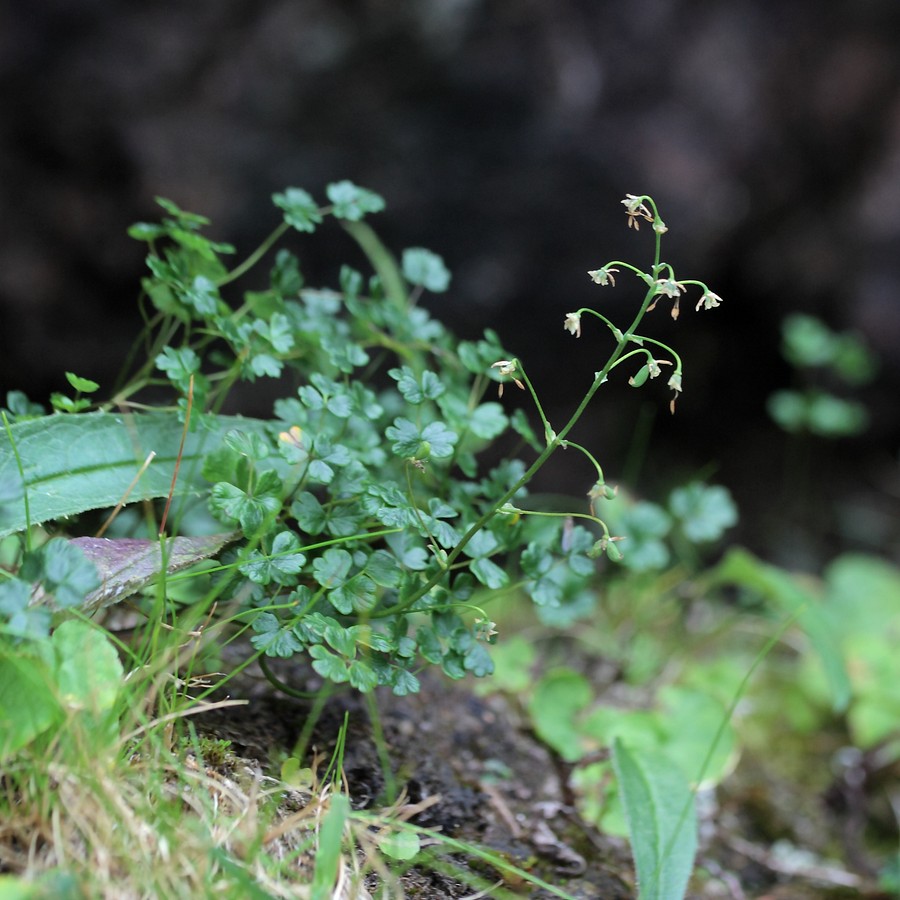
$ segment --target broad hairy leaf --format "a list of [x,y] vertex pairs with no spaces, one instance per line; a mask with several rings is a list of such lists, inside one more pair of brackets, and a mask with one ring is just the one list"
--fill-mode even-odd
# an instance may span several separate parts
[[[0,537],[23,530],[28,526],[94,509],[112,507],[122,499],[151,450],[157,454],[130,492],[129,502],[166,496],[169,492],[183,427],[176,413],[118,414],[98,412],[74,415],[53,415],[12,424],[8,433],[0,429],[0,485],[23,486],[15,454],[22,460],[29,517],[22,497],[5,501],[0,519]],[[200,464],[205,453],[221,444],[224,434],[232,429],[260,433],[265,429],[264,421],[218,415],[205,420],[209,425],[188,433],[175,490],[178,495],[197,493],[205,484],[200,477]],[[0,491],[0,497],[15,497],[18,491]]]
[[618,737],[613,743],[612,759],[626,816],[637,875],[640,900],[679,900],[684,896],[693,866],[697,845],[697,824],[694,800],[686,779],[679,768],[667,757],[657,751],[630,749]]

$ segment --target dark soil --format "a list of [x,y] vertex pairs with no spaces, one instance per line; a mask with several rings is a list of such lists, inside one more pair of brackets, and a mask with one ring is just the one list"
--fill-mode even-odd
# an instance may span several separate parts
[[[431,803],[411,821],[457,839],[488,847],[507,861],[566,891],[574,898],[622,900],[636,896],[627,846],[599,835],[579,819],[566,792],[566,773],[550,751],[526,730],[508,701],[499,696],[478,698],[463,686],[437,677],[425,677],[421,694],[405,697],[378,693],[376,704],[392,771],[386,778],[366,702],[353,692],[332,697],[313,728],[308,747],[330,755],[346,714],[350,714],[343,767],[355,809],[375,809],[390,802],[390,777],[412,805],[431,799]],[[262,683],[243,682],[252,701],[246,706],[213,710],[196,719],[214,737],[229,739],[236,754],[262,762],[293,752],[310,714],[310,704],[275,694]],[[442,874],[426,866],[405,872],[401,882],[408,897],[457,898],[472,896],[474,883],[500,883],[520,896],[527,885],[518,885],[487,865],[455,854],[445,859],[457,876]],[[550,899],[554,894],[537,888],[524,896]]]
[[[230,696],[250,699],[247,705],[212,710],[195,720],[211,735],[231,740],[234,753],[267,766],[297,752],[300,736],[309,735],[301,764],[308,765],[314,749],[329,757],[346,716],[348,723],[343,768],[354,808],[374,810],[391,803],[391,790],[405,790],[406,802],[426,807],[410,821],[457,839],[489,848],[503,858],[578,899],[626,900],[637,896],[629,851],[623,840],[602,835],[578,817],[568,783],[568,768],[531,731],[512,700],[501,696],[477,697],[468,684],[425,676],[420,694],[402,698],[381,692],[374,699],[380,726],[374,729],[367,700],[352,692],[332,696],[313,725],[309,720],[312,703],[285,697],[260,678],[245,676],[232,686]],[[817,831],[814,844],[823,844],[847,822],[841,811],[828,810],[827,796],[791,800],[791,785],[777,783],[772,774],[741,765],[745,778],[733,778],[701,804],[701,848],[689,898],[886,898],[890,895],[871,889],[871,880],[837,865],[788,864],[774,851],[773,820],[788,843],[799,844],[803,827]],[[555,894],[522,882],[470,857],[448,852],[435,864],[419,865],[406,871],[399,880],[407,897],[442,898],[524,896],[547,899]],[[316,689],[308,674],[295,669],[278,673],[300,689]],[[379,727],[391,763],[387,775],[379,751]],[[378,885],[373,874],[369,887],[375,897]],[[485,884],[497,886],[479,894]]]

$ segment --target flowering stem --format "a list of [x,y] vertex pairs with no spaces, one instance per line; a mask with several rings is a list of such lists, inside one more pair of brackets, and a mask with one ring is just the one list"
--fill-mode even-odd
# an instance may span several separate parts
[[[626,332],[622,334],[609,358],[601,370],[595,374],[594,380],[574,412],[558,434],[548,433],[551,437],[543,450],[516,483],[470,526],[458,543],[447,555],[441,568],[435,573],[409,597],[389,610],[392,616],[407,610],[435,587],[444,576],[446,571],[459,556],[472,538],[526,485],[543,466],[554,452],[564,445],[565,437],[579,420],[596,392],[625,350],[652,301],[656,293],[655,286],[648,290],[634,319]],[[658,265],[659,253],[659,235],[657,235],[656,252],[654,267]],[[539,409],[545,428],[550,428],[539,403]],[[533,397],[538,401],[531,386],[526,378]]]

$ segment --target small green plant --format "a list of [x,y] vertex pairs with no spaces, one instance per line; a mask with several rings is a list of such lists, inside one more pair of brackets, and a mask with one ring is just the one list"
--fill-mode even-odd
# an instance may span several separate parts
[[[664,376],[673,413],[683,385],[683,360],[670,345],[641,333],[643,318],[664,301],[676,320],[688,288],[697,288],[696,309],[716,308],[722,299],[700,281],[680,279],[660,255],[665,226],[651,197],[628,195],[623,202],[629,228],[649,224],[654,246],[646,269],[617,259],[587,273],[596,285],[613,287],[621,271],[635,276],[643,292],[624,328],[590,305],[566,314],[562,326],[577,339],[599,322],[605,358],[565,422],[552,425],[523,361],[506,351],[491,330],[478,340],[459,341],[428,311],[426,295],[446,291],[451,278],[439,256],[423,248],[408,248],[397,262],[365,220],[385,206],[380,196],[346,181],[328,186],[324,205],[296,187],[273,196],[283,220],[255,252],[230,269],[225,262],[235,248],[204,236],[208,220],[161,199],[162,222],[135,224],[129,234],[149,247],[141,302],[147,324],[125,376],[109,398],[86,413],[96,383],[68,373],[76,397],[53,396],[54,415],[46,416],[20,393],[8,397],[0,449],[0,536],[19,535],[0,581],[3,659],[17,679],[59,680],[44,659],[54,620],[70,609],[86,615],[136,593],[147,618],[144,662],[150,661],[163,624],[177,635],[251,633],[250,642],[273,684],[295,693],[272,673],[266,659],[304,655],[325,681],[367,692],[381,685],[400,695],[417,691],[422,667],[436,665],[450,678],[490,675],[496,630],[487,608],[514,594],[530,597],[546,621],[561,623],[589,615],[596,606],[599,569],[622,560],[639,572],[664,566],[671,545],[682,548],[715,540],[736,516],[724,490],[695,484],[674,493],[666,509],[649,504],[617,511],[616,492],[593,453],[568,437],[601,387],[623,368],[635,389]],[[372,265],[369,277],[345,265],[333,290],[306,286],[299,256],[286,246],[276,250],[264,286],[234,289],[290,231],[311,235],[331,219],[356,241]],[[553,455],[564,448],[582,456],[589,490],[585,508],[562,513],[529,502],[528,484]],[[691,866],[693,817],[667,823],[665,859],[636,844],[639,872],[674,897]],[[647,771],[651,796],[689,790],[673,766],[650,766],[640,750],[617,749],[626,810],[640,806],[638,782]],[[126,510],[104,538],[52,538],[46,522],[145,500],[144,522]],[[221,414],[233,385],[275,378],[284,391],[268,421]],[[348,806],[337,794],[322,827],[329,839],[315,856],[314,894],[333,884],[338,839],[348,821]],[[46,717],[24,723],[0,752],[8,756],[47,733],[57,716],[50,700]],[[529,446],[531,458],[484,466],[484,450],[513,443]],[[501,404],[507,384],[519,388],[534,407],[537,429],[523,410]],[[151,505],[176,493],[170,514]],[[43,668],[33,679],[18,660]],[[172,402],[159,406],[160,391],[168,392]],[[644,841],[637,818],[632,839]]]

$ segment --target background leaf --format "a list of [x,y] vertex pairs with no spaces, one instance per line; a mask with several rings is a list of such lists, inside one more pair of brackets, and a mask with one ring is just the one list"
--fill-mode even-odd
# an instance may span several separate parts
[[51,690],[46,666],[37,658],[9,653],[0,658],[0,721],[4,722],[0,733],[0,762],[23,748],[58,719],[60,712],[59,705]]
[[70,709],[85,709],[95,714],[102,714],[112,709],[123,683],[124,670],[116,649],[104,632],[82,621],[72,620],[62,623],[54,632],[51,639],[58,658],[57,681],[60,701]]
[[795,617],[801,628],[805,631],[821,660],[829,683],[834,712],[842,712],[847,708],[851,697],[851,686],[837,630],[841,625],[830,620],[820,597],[807,590],[790,573],[761,561],[747,551],[740,548],[732,548],[712,573],[712,584],[732,583],[757,592],[782,611]]

